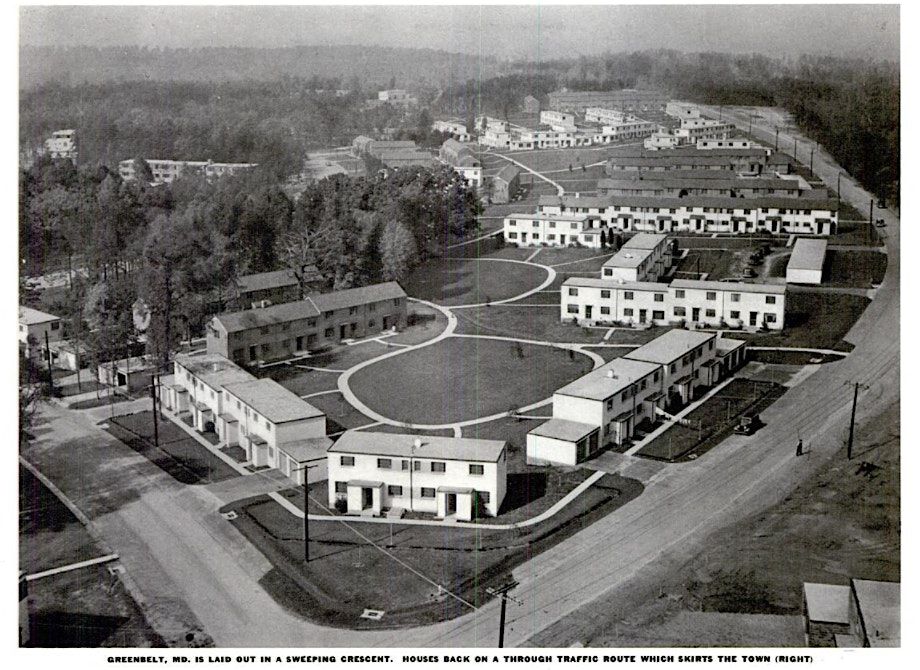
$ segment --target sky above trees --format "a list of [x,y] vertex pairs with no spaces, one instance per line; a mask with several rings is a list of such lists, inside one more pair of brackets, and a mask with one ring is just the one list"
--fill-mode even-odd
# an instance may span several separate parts
[[668,49],[798,56],[803,53],[892,60],[899,60],[900,7],[893,5],[540,6],[535,4],[520,6],[387,6],[237,7],[231,6],[89,7],[22,7],[20,14],[21,45],[82,45],[105,46],[135,45],[173,47],[220,46],[272,47],[277,46],[363,44],[397,47],[418,47],[536,61],[623,50]]

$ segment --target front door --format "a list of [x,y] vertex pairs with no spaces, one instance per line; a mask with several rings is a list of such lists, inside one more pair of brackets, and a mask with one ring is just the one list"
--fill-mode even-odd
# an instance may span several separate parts
[[457,495],[449,492],[446,496],[446,515],[448,516],[456,514],[457,508]]
[[342,324],[340,327],[339,339],[345,339],[347,335],[347,328],[346,324]]
[[700,315],[700,308],[692,308],[692,321],[695,322],[699,321]]
[[298,336],[296,339],[296,350],[298,351],[302,351],[303,349],[303,340],[304,340],[303,336]]
[[756,326],[759,313],[757,312],[752,311],[749,315],[749,325],[752,326]]
[[388,330],[391,326],[391,317],[389,316],[384,316],[382,320],[382,326],[383,330]]
[[362,487],[362,509],[371,509],[373,506],[373,489],[369,487]]
[[251,361],[256,359],[256,347],[254,346],[250,346],[249,349],[249,357],[250,361]]
[[592,317],[592,312],[593,306],[591,305],[586,305],[585,308],[585,318],[587,319],[591,319]]
[[643,309],[639,309],[639,323],[646,323],[646,320],[647,310]]

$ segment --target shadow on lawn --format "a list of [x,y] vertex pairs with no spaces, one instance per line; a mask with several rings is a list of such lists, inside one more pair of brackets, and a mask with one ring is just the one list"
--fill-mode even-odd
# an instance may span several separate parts
[[499,510],[500,515],[505,514],[528,504],[544,496],[547,488],[547,473],[532,473],[508,473],[507,478],[506,495]]
[[[114,635],[130,620],[126,617],[86,614],[86,613],[51,610],[33,614],[31,620],[31,637],[28,647],[62,647],[66,648],[85,647],[100,647]],[[120,646],[116,638],[114,646]]]

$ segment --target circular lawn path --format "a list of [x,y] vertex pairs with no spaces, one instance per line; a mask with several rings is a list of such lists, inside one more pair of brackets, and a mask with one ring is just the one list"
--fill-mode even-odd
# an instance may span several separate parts
[[437,343],[387,358],[356,371],[348,381],[352,392],[372,410],[395,421],[425,425],[446,424],[470,420],[519,408],[548,398],[560,387],[590,371],[594,364],[588,356],[547,346],[486,339],[449,337]]
[[478,304],[510,299],[525,293],[537,287],[547,279],[548,271],[539,265],[508,261],[503,259],[460,259],[440,258],[429,261],[418,268],[405,280],[400,282],[406,292],[411,296],[449,307]]

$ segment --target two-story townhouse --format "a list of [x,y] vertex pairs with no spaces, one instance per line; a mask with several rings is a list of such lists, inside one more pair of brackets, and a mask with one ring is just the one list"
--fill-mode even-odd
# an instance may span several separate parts
[[353,339],[405,327],[407,316],[406,294],[397,282],[387,282],[369,286],[307,296],[304,300],[215,316],[207,325],[207,352],[220,354],[240,364],[257,364],[261,362],[284,359]]
[[44,359],[45,353],[46,338],[49,345],[53,342],[59,342],[63,337],[62,322],[60,318],[51,314],[32,308],[24,306],[18,306],[18,338],[20,352],[27,358],[34,360]]
[[227,442],[226,424],[218,419],[224,414],[223,388],[226,384],[245,381],[251,381],[256,378],[222,355],[215,353],[207,353],[203,355],[194,355],[179,353],[174,356],[172,377],[163,377],[160,381],[160,397],[162,406],[178,414],[190,411],[193,426],[200,432],[214,431],[222,441]]
[[594,248],[601,248],[600,233],[602,222],[599,217],[585,214],[552,214],[532,213],[530,214],[510,214],[505,218],[503,234],[506,242],[520,246],[567,246],[578,244]]
[[620,282],[616,280],[595,278],[570,277],[562,284],[560,309],[562,322],[612,324],[647,324],[666,325],[669,321],[669,288],[667,284],[650,282]]
[[329,503],[333,507],[337,500],[344,500],[347,513],[379,516],[386,510],[409,510],[466,520],[484,515],[497,516],[506,492],[507,464],[507,445],[505,441],[382,433],[348,430],[328,450],[327,458]]
[[752,329],[782,330],[784,326],[786,289],[785,285],[778,285],[692,280],[675,280],[670,285],[672,318],[690,323],[718,327],[722,325]]
[[712,386],[718,379],[716,334],[680,329],[673,329],[625,355],[625,358],[661,365],[663,377],[662,389],[669,406],[681,406],[693,400],[695,391],[700,387]]
[[223,384],[223,413],[217,418],[223,442],[229,446],[239,445],[245,452],[247,460],[255,466],[266,466],[279,469],[282,473],[300,483],[304,481],[304,465],[321,460],[325,465],[325,455],[331,441],[326,435],[326,418],[323,412],[271,379],[264,378]]
[[301,299],[301,286],[299,280],[290,269],[286,269],[239,276],[231,285],[232,302],[240,309],[248,309],[265,304],[276,304],[295,301]]
[[672,261],[671,244],[666,234],[638,233],[625,242],[615,255],[605,262],[602,269],[602,278],[628,282],[656,282],[667,273]]
[[661,365],[621,358],[615,359],[557,390],[553,396],[553,418],[527,434],[527,462],[536,464],[549,463],[565,465],[574,465],[593,456],[601,449],[610,444],[622,445],[633,436],[636,426],[646,420],[654,422],[664,403]]

